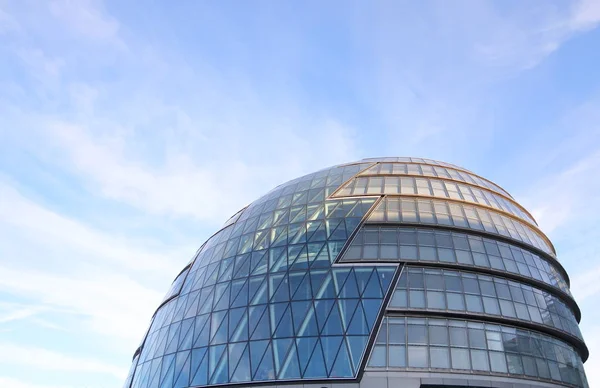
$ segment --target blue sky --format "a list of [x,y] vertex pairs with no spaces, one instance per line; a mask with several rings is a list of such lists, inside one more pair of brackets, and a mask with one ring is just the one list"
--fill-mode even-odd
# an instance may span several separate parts
[[527,2],[515,1],[322,2],[228,1],[129,2],[90,0],[0,0],[0,386],[15,388],[119,387],[151,315],[174,277],[204,240],[235,212],[279,183],[333,164],[374,156],[422,156],[461,165],[502,185],[532,212],[555,244],[561,260],[571,276],[574,292],[583,313],[582,330],[592,354],[586,365],[590,386],[600,386],[600,259],[600,2],[596,0]]

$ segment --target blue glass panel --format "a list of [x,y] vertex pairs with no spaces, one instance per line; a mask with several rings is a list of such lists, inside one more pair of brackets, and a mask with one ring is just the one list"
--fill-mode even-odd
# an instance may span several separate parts
[[215,288],[211,287],[210,288],[206,288],[202,290],[201,294],[200,299],[203,303],[199,304],[199,309],[198,314],[202,314],[209,313],[211,310],[214,294],[214,289]]
[[209,321],[210,314],[205,314],[207,315],[198,316],[195,323],[194,334],[195,340],[193,346],[194,347],[208,346],[210,331],[210,319]]
[[274,339],[272,343],[273,348],[275,369],[277,375],[279,374],[282,366],[286,359],[291,346],[294,341],[292,338],[286,338],[282,339]]
[[387,290],[388,290],[396,269],[392,268],[377,268],[376,271],[378,272],[379,278],[384,295]]
[[362,303],[359,303],[353,316],[347,331],[347,335],[365,335],[370,333],[369,326],[364,315],[363,306],[362,308]]
[[276,375],[273,364],[273,356],[271,346],[271,344],[269,344],[259,365],[253,378],[253,380],[257,381],[266,380],[274,380]]
[[287,270],[288,262],[287,251],[286,247],[277,247],[271,248],[268,252],[271,265],[269,272],[273,273],[278,272],[282,272]]
[[196,291],[191,293],[186,297],[188,301],[185,310],[184,318],[189,318],[195,316],[197,312],[199,298],[200,292]]
[[315,298],[318,299],[331,299],[336,297],[337,293],[334,286],[334,282],[331,273],[328,273],[323,282],[320,288],[316,293]]
[[215,311],[226,309],[229,307],[230,287],[230,283],[221,283],[216,285],[215,292],[215,305],[213,309]]
[[269,313],[266,308],[265,309],[262,315],[259,319],[254,331],[251,335],[251,339],[253,340],[266,339],[270,338],[270,330],[269,317]]
[[297,351],[295,342],[292,338],[292,345],[278,374],[278,379],[293,379],[302,377],[301,376],[298,362]]
[[360,292],[358,288],[356,279],[353,269],[348,275],[344,284],[341,289],[339,293],[339,298],[360,298]]
[[246,306],[248,303],[248,279],[241,279],[232,282],[231,287],[231,302],[230,307],[234,308],[237,307]]
[[240,338],[241,335],[243,337],[246,331],[244,328],[247,326],[243,318],[246,318],[246,307],[229,310],[229,333],[228,337],[230,341],[231,341],[235,333],[237,341],[246,339],[248,338]]
[[377,303],[373,300],[367,300],[363,299],[361,302],[364,310],[366,319],[368,324],[369,331],[373,326],[377,318],[380,308],[381,302]]
[[313,269],[321,268],[325,269],[330,267],[331,263],[330,255],[328,249],[328,248],[327,244],[323,245],[318,254],[316,254],[310,265],[312,270]]
[[251,265],[252,275],[262,274],[266,273],[269,266],[269,259],[268,250],[253,252],[251,256]]
[[304,319],[300,325],[299,329],[296,334],[298,336],[318,336],[320,331],[317,323],[315,311],[313,306],[311,305]]
[[358,299],[338,299],[337,304],[338,302],[338,307],[340,314],[340,319],[345,333],[348,328],[350,324],[351,320],[356,308],[359,301]]
[[190,351],[186,351],[177,353],[175,364],[175,374],[173,388],[183,388],[189,386],[191,353]]
[[323,330],[326,321],[328,317],[333,305],[335,304],[335,300],[331,299],[326,299],[322,300],[316,300],[314,304],[315,306],[315,314],[317,318],[319,333]]
[[230,370],[230,374],[233,374],[238,364],[243,353],[247,347],[247,342],[237,342],[239,343],[228,344],[228,362]]
[[330,273],[326,270],[316,269],[311,269],[310,272],[311,282],[313,294],[315,296],[320,289],[322,285],[324,280],[327,276]]
[[304,273],[295,273],[290,277],[290,281],[297,281],[298,275],[302,275],[300,282],[300,284],[296,287],[296,291],[292,295],[292,300],[308,300],[312,299],[311,279],[309,274],[304,275]]
[[336,358],[341,344],[342,344],[343,338],[342,336],[322,336],[320,340],[322,347],[327,371],[331,370],[331,369]]
[[379,282],[379,279],[376,271],[373,271],[372,275],[369,280],[362,295],[363,298],[382,298],[383,296]]
[[321,335],[343,335],[345,330],[342,326],[340,315],[338,309],[337,304],[334,304],[332,308],[328,318],[322,331]]
[[[228,362],[227,352],[226,348],[225,348],[217,362],[209,382],[212,384],[218,384],[222,383],[227,382],[228,378]],[[214,369],[213,368],[212,364],[215,359],[212,358],[212,350],[216,347],[211,347],[209,350],[211,356],[209,366],[210,369]],[[215,349],[215,355],[218,355],[220,351],[219,349]]]
[[294,335],[293,327],[291,317],[291,309],[288,304],[288,306],[283,314],[277,327],[274,336],[275,338],[290,337]]
[[269,342],[270,341],[266,340],[261,341],[250,341],[250,362],[252,369],[252,375],[254,376],[259,366]]
[[317,343],[317,337],[300,337],[296,339],[296,344],[298,352],[300,373],[302,374],[308,363],[315,347]]
[[307,269],[309,265],[308,261],[307,250],[306,245],[302,244],[303,245],[294,245],[288,246],[288,260],[289,266],[291,271],[303,270]]
[[230,375],[231,373],[230,380],[232,382],[242,382],[251,380],[251,375],[249,355],[249,346],[246,346],[234,371],[232,373],[234,366],[230,364]]
[[271,332],[274,333],[284,313],[288,307],[288,303],[277,303],[269,305],[269,309],[271,328]]
[[367,342],[369,337],[367,336],[347,336],[346,339],[348,346],[349,351],[351,360],[355,371],[358,371],[362,355],[366,347]]
[[312,307],[312,302],[307,300],[308,301],[293,301],[291,304],[291,308],[292,318],[294,326],[294,331],[296,334],[299,333],[302,324],[307,314],[308,309]]
[[246,254],[235,257],[235,267],[234,271],[233,278],[237,279],[240,278],[245,278],[249,275],[250,265],[250,254]]
[[327,377],[327,373],[322,351],[320,341],[317,341],[313,352],[302,377],[307,378],[320,378]]
[[175,358],[175,354],[171,354],[164,357],[163,358],[161,366],[161,371],[159,383],[161,387],[168,387],[172,386],[173,380],[174,370]]
[[276,291],[271,299],[271,302],[287,302],[290,300],[289,289],[289,285],[288,274],[286,273],[284,277]]
[[181,325],[179,342],[177,348],[179,350],[186,350],[191,348],[193,337],[193,330],[194,318],[189,318],[191,319],[184,320]]
[[208,357],[206,357],[207,349],[206,347],[198,349],[192,349],[191,376],[192,376],[191,383],[192,386],[197,385],[206,385],[207,383],[208,369],[207,371],[208,363]]
[[345,342],[342,342],[339,350],[334,364],[330,371],[330,377],[342,377],[354,375],[354,372],[352,368],[349,355],[346,346]]
[[167,345],[164,352],[166,354],[175,352],[177,349],[178,342],[181,325],[181,323],[176,323],[171,325],[169,329],[169,333],[167,341]]

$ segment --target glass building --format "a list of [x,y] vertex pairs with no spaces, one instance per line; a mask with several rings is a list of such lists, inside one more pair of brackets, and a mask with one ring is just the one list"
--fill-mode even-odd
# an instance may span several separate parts
[[284,385],[309,388],[422,387],[587,387],[583,364],[589,354],[578,326],[580,311],[569,290],[569,277],[558,260],[553,246],[528,212],[498,185],[463,168],[446,163],[417,158],[376,158],[332,167],[282,184],[228,219],[221,229],[206,241],[178,275],[156,311],[133,360],[125,388],[176,388],[222,385],[253,386]]

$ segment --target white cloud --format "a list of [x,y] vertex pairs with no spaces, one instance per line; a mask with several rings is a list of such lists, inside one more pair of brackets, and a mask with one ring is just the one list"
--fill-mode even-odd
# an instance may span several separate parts
[[112,42],[121,46],[124,45],[118,36],[119,27],[119,23],[102,9],[102,2],[93,0],[55,0],[49,3],[50,10],[53,15],[73,31],[73,36],[82,36],[96,40]]
[[[0,377],[0,386],[4,387],[13,388],[76,388],[74,387],[70,387],[62,385],[46,384],[38,384],[25,381],[21,379],[17,379],[8,377]],[[82,387],[77,387],[80,388]]]
[[108,364],[97,360],[82,358],[82,357],[66,355],[58,352],[36,347],[24,346],[16,344],[4,342],[0,342],[0,362],[4,365],[24,365],[37,370],[63,371],[67,372],[72,371],[105,374],[111,375],[119,379],[124,379],[127,374],[127,369]]

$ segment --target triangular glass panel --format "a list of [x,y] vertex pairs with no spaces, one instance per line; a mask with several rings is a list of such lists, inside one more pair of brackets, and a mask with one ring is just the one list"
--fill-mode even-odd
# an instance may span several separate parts
[[275,375],[276,376],[273,364],[273,358],[272,351],[270,343],[267,348],[260,364],[256,371],[255,376],[254,374],[253,380],[258,381],[271,380],[275,379]]
[[324,279],[326,279],[329,273],[329,271],[328,270],[318,269],[311,269],[310,272],[311,281],[313,293],[313,297],[316,296],[317,292],[321,289]]
[[359,301],[358,299],[338,299],[337,302],[340,314],[340,319],[345,332],[348,328],[351,320]]
[[275,303],[269,305],[269,308],[271,328],[272,332],[274,333],[284,313],[287,309],[288,307],[288,303]]
[[224,259],[221,263],[219,276],[217,281],[220,282],[231,280],[233,272],[234,264],[234,258],[227,258],[229,259]]
[[269,267],[269,261],[268,250],[263,251],[252,252],[251,261],[251,274],[253,275],[262,274],[266,273]]
[[174,368],[175,360],[175,354],[171,354],[163,357],[161,367],[161,372],[159,382],[159,387],[171,387],[173,383]]
[[179,339],[179,342],[177,348],[178,351],[182,350],[186,350],[191,348],[193,337],[193,330],[194,318],[190,318],[182,321]]
[[311,269],[320,268],[329,268],[331,264],[330,259],[329,250],[328,252],[327,244],[323,244],[321,249],[318,254],[319,255],[316,255],[312,261],[311,265]]
[[292,205],[295,205],[306,204],[308,199],[308,192],[306,191],[303,191],[301,192],[293,194]]
[[253,340],[266,339],[270,338],[269,313],[265,310],[262,316],[259,320],[254,331],[251,336],[252,341]]
[[312,299],[311,279],[308,273],[295,272],[295,273],[290,274],[290,282],[296,282],[300,277],[300,284],[298,285],[291,284],[290,287],[295,287],[295,292],[292,292],[292,300],[308,300]]
[[310,220],[321,220],[325,219],[325,213],[323,203],[312,203],[307,206],[307,219]]
[[218,275],[219,267],[219,263],[211,263],[207,268],[207,275],[203,286],[207,286],[210,285],[215,284]]
[[340,315],[338,309],[337,304],[334,304],[329,315],[329,316],[321,333],[321,335],[344,335],[344,329],[341,322]]
[[295,340],[292,344],[291,348],[282,364],[282,366],[278,374],[278,379],[287,380],[293,379],[297,379],[301,377],[298,360]]
[[308,202],[311,203],[319,203],[324,201],[325,199],[325,190],[322,188],[318,188],[316,189],[311,189],[308,194],[309,199]]
[[354,377],[354,372],[352,368],[349,355],[346,346],[343,341],[340,347],[336,358],[334,364],[329,373],[331,378],[338,377]]
[[264,313],[266,306],[264,305],[260,305],[258,306],[253,306],[249,307],[249,315],[248,322],[249,334],[251,335],[254,331]]
[[346,232],[346,233],[349,237],[357,227],[358,228],[361,222],[361,218],[347,218],[343,221],[345,222]]
[[288,244],[292,245],[295,244],[301,244],[306,243],[306,223],[297,223],[295,224],[290,224],[288,227]]
[[273,219],[273,213],[271,212],[267,212],[269,213],[264,213],[260,215],[258,225],[258,230],[262,230],[270,227],[272,223]]
[[287,235],[287,229],[288,231],[287,225],[282,225],[284,226],[279,226],[271,229],[270,232],[270,246],[274,247],[286,245],[288,236]]
[[369,326],[364,315],[364,310],[363,312],[362,304],[358,304],[354,314],[350,322],[350,324],[347,330],[347,335],[365,335],[370,333]]
[[306,367],[315,347],[317,343],[318,337],[302,337],[300,338],[296,338],[296,343],[298,352],[300,371],[302,373]]
[[270,301],[273,302],[278,302],[289,301],[290,299],[288,274],[286,273],[283,278],[279,286],[272,297]]
[[212,310],[217,311],[226,309],[229,307],[230,297],[230,283],[221,283],[216,285],[215,292],[215,306]]
[[186,310],[184,315],[183,318],[189,318],[195,316],[197,312],[200,292],[196,291],[191,293],[187,296],[188,302],[186,306]]
[[227,343],[228,323],[228,311],[222,311],[213,313],[211,319],[211,345],[216,344]]
[[266,229],[268,230],[263,230],[256,232],[255,237],[253,249],[255,250],[259,250],[266,249],[269,247],[270,239],[270,230]]
[[231,287],[231,302],[230,307],[232,308],[244,306],[248,306],[248,279],[240,279],[232,282]]
[[318,325],[314,308],[311,302],[311,305],[306,314],[303,320],[302,319],[296,334],[298,336],[315,336],[319,335],[320,330]]
[[328,299],[335,298],[337,295],[334,285],[333,279],[330,271],[325,278],[321,286],[316,293],[315,296],[316,299]]
[[343,220],[344,219],[326,219],[325,222],[326,231],[327,235],[327,239],[331,239],[331,237],[334,232],[338,227]]
[[372,275],[369,280],[366,286],[362,295],[363,298],[376,298],[380,299],[384,297],[380,287],[379,278],[376,271],[373,271]]
[[346,339],[352,362],[355,371],[358,371],[360,366],[361,358],[366,346],[368,340],[368,336],[347,336]]
[[381,300],[377,301],[372,299],[370,300],[364,300],[363,298],[362,302],[363,308],[365,312],[365,316],[370,329],[372,328],[378,316],[381,305]]
[[343,338],[342,336],[323,336],[320,338],[321,342],[325,361],[327,370],[331,370],[332,367],[338,353],[340,346],[342,342]]
[[246,278],[249,274],[250,262],[250,254],[246,254],[235,257],[234,275],[233,278],[236,279],[242,278]]
[[267,303],[268,294],[268,290],[267,284],[268,284],[265,280],[265,276],[258,276],[250,278],[249,287],[250,305],[254,305]]
[[245,306],[240,308],[232,309],[229,310],[229,334],[228,338],[232,338],[231,337],[236,330],[243,316],[245,315],[246,310]]
[[284,225],[288,223],[289,221],[289,209],[283,209],[279,210],[275,210],[274,215],[273,226]]
[[208,369],[207,371],[208,361],[208,357],[206,357],[207,349],[205,346],[204,348],[192,349],[191,364],[191,376],[192,376],[190,385],[194,386],[199,385],[206,385],[207,383]]
[[251,381],[251,374],[249,356],[249,346],[246,346],[241,356],[237,366],[232,374],[231,370],[234,368],[231,364],[230,367],[230,372],[231,376],[230,378],[230,382],[246,382]]
[[350,268],[334,268],[332,270],[334,285],[335,285],[336,295],[338,295],[340,291],[343,287],[350,272],[352,272]]
[[372,273],[373,273],[373,268],[363,267],[355,267],[354,270],[355,275],[359,292],[362,296],[367,285]]
[[304,301],[292,301],[291,306],[292,318],[294,323],[295,333],[299,333],[299,330],[305,318],[306,318],[308,309],[312,307],[312,303],[309,299]]
[[152,356],[152,358],[164,354],[164,350],[167,343],[167,338],[169,331],[169,327],[165,327],[161,329],[157,335],[157,337],[156,341],[157,345],[154,349]]
[[187,297],[180,296],[176,299],[177,301],[177,305],[175,309],[175,313],[172,319],[172,322],[174,322],[182,320],[185,312],[185,305],[187,301]]
[[192,279],[193,279],[193,283],[190,289],[190,291],[199,290],[202,286],[204,282],[206,274],[206,267],[205,267],[198,270]]
[[341,220],[331,232],[328,236],[328,240],[341,241],[345,241],[348,239],[349,233],[348,231],[344,220]]
[[196,317],[194,332],[194,337],[195,339],[193,347],[195,348],[203,346],[207,346],[209,342],[210,326],[209,314],[204,315]]
[[269,254],[271,266],[270,271],[271,273],[285,271],[287,270],[288,259],[287,258],[287,251],[286,247],[276,247],[269,249]]
[[377,268],[376,270],[379,276],[379,278],[382,289],[384,295],[386,294],[388,290],[393,277],[396,270],[396,268]]
[[199,300],[203,302],[199,304],[198,309],[198,313],[199,315],[203,314],[208,313],[210,312],[212,308],[212,304],[214,297],[214,287],[215,286],[202,289]]
[[238,343],[228,344],[228,353],[229,361],[228,359],[230,377],[234,372],[238,364],[242,355],[246,350],[247,346],[247,342],[242,342]]
[[255,231],[258,224],[258,217],[251,217],[253,218],[249,218],[246,222],[243,233],[247,233]]
[[214,384],[220,382],[224,382],[222,377],[223,369],[225,369],[225,381],[227,378],[227,356],[226,345],[218,345],[214,346],[209,346],[209,366],[210,384]]
[[254,241],[254,234],[255,233],[251,232],[250,233],[242,235],[240,239],[240,242],[239,247],[237,251],[238,254],[242,254],[250,252],[252,249]]
[[[229,339],[230,342],[235,342],[248,340],[248,315],[245,307],[243,313],[236,328],[231,323],[229,328],[230,332]],[[231,317],[231,312],[230,315]]]
[[266,349],[269,343],[268,339],[263,341],[252,341],[248,344],[250,344],[250,363],[252,367],[252,376],[255,374],[262,359]]
[[[271,300],[282,283],[285,277],[285,273],[278,273],[276,274],[271,274],[268,276],[269,282],[269,300]],[[287,288],[287,283],[286,286]]]
[[153,376],[148,379],[151,382],[147,385],[150,387],[157,387],[160,381],[160,365],[162,358],[158,358],[152,361],[152,365],[150,370]]
[[293,342],[293,338],[287,338],[283,339],[274,339],[272,342],[274,357],[275,370],[277,375],[279,374],[284,361],[285,361],[287,355],[290,348],[290,346]]
[[275,331],[274,336],[276,338],[290,337],[294,335],[293,327],[291,317],[291,310],[288,304],[288,308],[285,311]]
[[171,353],[177,351],[177,347],[180,330],[181,324],[180,322],[171,325],[169,331],[168,339],[167,341],[167,345],[165,349],[165,354]]
[[303,378],[307,379],[310,378],[323,378],[327,377],[327,371],[326,367],[325,362],[321,348],[320,342],[317,342],[311,357],[304,372]]
[[288,277],[289,286],[290,294],[291,295],[293,296],[296,292],[303,280],[306,275],[306,273],[302,272],[289,272]]
[[338,258],[341,251],[345,245],[345,240],[343,241],[329,241],[327,245],[328,245],[330,263],[332,263],[336,262]]
[[307,258],[306,245],[303,244],[299,245],[292,245],[288,246],[288,261],[290,270],[300,270],[308,268],[308,262]]
[[[305,205],[301,205],[299,206],[295,206],[291,208],[290,209],[290,224],[295,223],[300,223],[305,221],[306,219],[306,207]],[[290,235],[291,237],[291,232]]]
[[317,318],[319,332],[322,331],[326,321],[328,317],[332,307],[335,303],[335,300],[327,299],[315,301],[315,314]]
[[325,226],[325,224],[321,221],[310,223],[315,225],[314,226],[312,224],[310,229],[315,226],[317,227],[312,231],[309,230],[308,236],[309,235],[308,241],[311,242],[317,242],[326,241],[327,239],[327,232]]
[[175,374],[173,388],[184,388],[189,386],[190,372],[191,351],[177,353],[175,365]]

